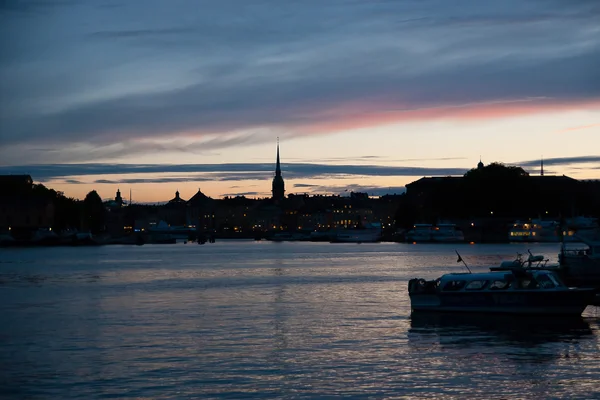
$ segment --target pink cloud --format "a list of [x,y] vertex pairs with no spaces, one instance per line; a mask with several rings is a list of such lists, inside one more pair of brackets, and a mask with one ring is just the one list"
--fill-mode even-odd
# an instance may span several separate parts
[[[311,125],[309,129],[314,133],[320,133],[385,125],[396,123],[433,120],[477,120],[496,119],[527,115],[539,114],[581,109],[600,109],[600,100],[573,102],[566,103],[546,98],[532,98],[527,99],[464,104],[458,105],[447,105],[435,107],[411,108],[397,104],[380,104],[351,102],[320,113],[322,120]],[[572,128],[568,130],[584,129],[600,125],[595,124],[581,127]]]
[[568,128],[557,132],[560,133],[564,133],[572,131],[582,130],[591,128],[596,127],[600,127],[600,123],[596,123],[598,124],[592,124],[581,126],[579,126]]

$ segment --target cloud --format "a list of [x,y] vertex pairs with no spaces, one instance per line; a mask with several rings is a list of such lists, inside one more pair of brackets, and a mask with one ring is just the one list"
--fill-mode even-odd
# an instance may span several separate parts
[[406,192],[406,187],[402,186],[397,186],[393,187],[389,186],[368,186],[356,184],[344,185],[322,185],[300,184],[295,184],[294,187],[303,188],[310,188],[310,193],[328,193],[342,195],[348,195],[352,192],[368,193],[371,196],[381,196],[389,194],[402,194]]
[[294,188],[310,188],[319,187],[319,185],[313,184],[298,183],[293,185]]
[[56,8],[76,5],[77,0],[31,0],[27,1],[17,0],[2,0],[0,3],[0,12],[35,13],[40,13],[52,11]]
[[[273,163],[234,163],[212,164],[123,164],[101,163],[85,163],[83,164],[46,164],[34,165],[0,166],[0,174],[29,174],[37,181],[47,181],[61,179],[71,179],[71,183],[83,183],[82,178],[86,176],[119,176],[114,179],[102,178],[93,180],[97,183],[159,183],[205,181],[228,181],[271,180],[274,168]],[[287,163],[283,165],[283,177],[288,180],[295,180],[307,178],[318,179],[366,176],[439,176],[462,175],[469,169],[462,167],[434,168],[367,164],[341,164],[337,165],[317,163]],[[552,158],[544,159],[544,166],[551,166],[600,163],[600,156],[587,156]],[[539,168],[541,159],[509,163],[526,168]],[[304,183],[295,183],[294,188],[307,188],[321,185]],[[165,176],[165,174],[179,174],[179,176]],[[131,178],[126,175],[137,175]]]
[[577,126],[558,131],[558,133],[565,133],[573,131],[582,130],[591,128],[596,127],[600,127],[600,123],[596,123],[598,124],[592,124],[581,126]]
[[226,193],[219,195],[222,197],[226,197],[226,196],[230,197],[243,196],[265,196],[269,197],[270,193],[259,192],[247,191],[249,192],[233,193]]
[[[153,182],[161,183],[168,182],[197,181],[210,180],[219,181],[258,180],[272,179],[274,166],[270,163],[191,164],[122,164],[91,163],[87,164],[59,164],[11,166],[0,166],[0,174],[30,174],[36,180],[45,181],[71,177],[118,175],[119,179],[99,179],[95,183],[130,183]],[[300,163],[285,164],[283,170],[284,178],[288,179],[340,177],[347,176],[411,176],[434,175],[461,175],[466,172],[466,168],[433,168],[371,165],[339,165]],[[146,174],[155,176],[128,178],[122,176],[129,174]],[[169,174],[189,174],[184,177],[165,177],[156,175]]]
[[[596,163],[600,163],[600,156],[578,156],[576,157],[567,157],[549,158],[543,160],[544,166],[549,165],[562,165],[579,164]],[[536,160],[522,161],[514,164],[524,167],[539,167],[541,164],[541,158]]]
[[90,34],[91,37],[106,38],[133,38],[150,37],[168,35],[173,35],[178,36],[182,34],[187,33],[193,32],[193,30],[188,28],[167,28],[163,29],[149,29],[127,30],[99,31]]
[[[439,0],[420,2],[352,2],[332,0],[325,4],[312,0],[282,3],[262,0],[207,2],[202,6],[183,0],[175,8],[157,0],[120,2],[118,9],[81,2],[69,7],[53,7],[45,16],[0,12],[0,33],[4,37],[19,37],[19,42],[5,41],[0,62],[0,76],[4,99],[0,108],[0,140],[5,148],[14,149],[52,143],[54,162],[81,161],[85,148],[93,148],[92,160],[151,152],[154,145],[142,141],[193,140],[198,144],[188,148],[162,143],[170,152],[203,151],[271,140],[277,131],[293,136],[323,134],[346,129],[412,120],[489,118],[600,105],[600,85],[596,67],[600,62],[600,37],[597,33],[598,6],[592,2],[523,3],[516,0],[452,4]],[[22,2],[2,2],[6,10]],[[80,150],[59,152],[77,143]],[[148,16],[148,11],[161,16],[160,20]]]

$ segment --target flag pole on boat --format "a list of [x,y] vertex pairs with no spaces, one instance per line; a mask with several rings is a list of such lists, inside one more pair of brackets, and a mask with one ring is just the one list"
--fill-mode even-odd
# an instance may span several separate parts
[[473,273],[472,272],[464,261],[456,249],[455,251],[458,257],[457,262],[457,263],[462,262],[469,272],[469,273]]

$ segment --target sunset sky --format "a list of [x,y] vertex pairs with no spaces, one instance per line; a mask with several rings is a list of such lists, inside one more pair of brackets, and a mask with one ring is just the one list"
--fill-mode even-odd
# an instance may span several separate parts
[[462,174],[480,160],[518,165],[537,175],[542,156],[547,174],[565,174],[578,179],[600,179],[600,2],[592,0],[470,1],[424,0],[307,0],[297,1],[265,0],[1,0],[0,9],[0,174],[29,173],[34,180],[78,198],[95,188],[103,198],[113,197],[117,189],[143,203],[169,200],[177,189],[186,200],[200,189],[212,197],[241,194],[253,197],[270,196],[278,136],[287,193],[341,193],[364,190],[373,195],[402,192],[404,185],[423,176]]

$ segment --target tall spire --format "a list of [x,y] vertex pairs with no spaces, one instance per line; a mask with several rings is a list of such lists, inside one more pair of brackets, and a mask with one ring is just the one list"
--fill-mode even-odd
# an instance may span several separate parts
[[276,172],[275,170],[276,176],[281,176],[280,158],[279,149],[279,137],[277,137],[277,151],[276,168]]
[[543,156],[542,155],[541,162],[541,171],[540,169],[541,176],[544,176],[543,160]]
[[277,201],[283,200],[285,195],[285,186],[283,178],[281,172],[280,160],[279,147],[279,138],[277,138],[277,154],[275,175],[273,179],[272,186],[272,191],[273,199]]

